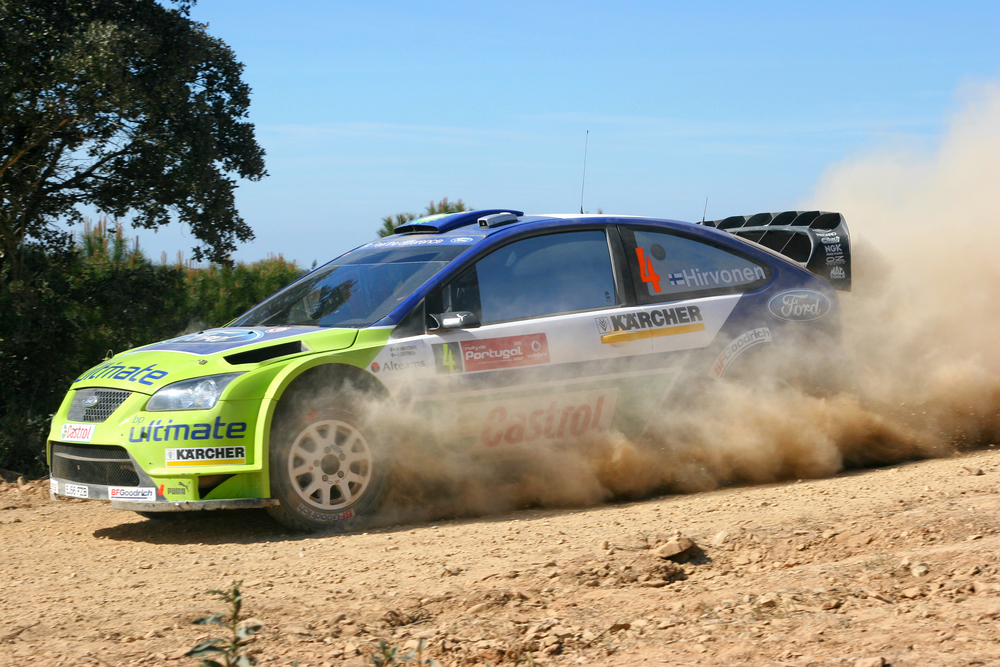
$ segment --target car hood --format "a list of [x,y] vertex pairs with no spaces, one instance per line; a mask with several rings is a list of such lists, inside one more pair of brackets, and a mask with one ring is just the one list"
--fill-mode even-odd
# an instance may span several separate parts
[[74,381],[72,388],[105,387],[151,394],[160,388],[174,382],[202,376],[245,371],[264,365],[276,363],[293,355],[347,349],[357,340],[358,330],[309,327],[231,327],[206,330],[134,349],[115,356],[88,370]]

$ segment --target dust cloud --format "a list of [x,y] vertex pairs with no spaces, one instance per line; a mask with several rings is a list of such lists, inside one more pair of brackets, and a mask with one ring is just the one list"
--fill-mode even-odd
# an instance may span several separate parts
[[659,413],[642,437],[630,439],[616,433],[531,451],[530,459],[510,462],[443,456],[434,444],[441,436],[417,418],[383,410],[377,420],[392,433],[397,464],[389,505],[390,519],[403,521],[501,512],[528,506],[569,507],[665,492],[693,492],[735,483],[758,483],[833,475],[847,467],[869,466],[953,453],[964,448],[990,446],[1000,438],[1000,248],[1000,85],[985,83],[968,86],[940,144],[932,150],[902,145],[865,154],[831,167],[802,208],[840,211],[846,216],[853,238],[854,292],[840,294],[844,337],[839,345],[826,345],[826,357],[811,346],[793,357],[836,372],[837,383],[820,391],[800,389],[761,373],[753,383],[720,382],[694,402]]

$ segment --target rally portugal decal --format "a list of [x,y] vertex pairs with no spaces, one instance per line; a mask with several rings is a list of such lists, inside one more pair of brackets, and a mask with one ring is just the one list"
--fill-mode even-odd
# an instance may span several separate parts
[[550,363],[546,333],[533,333],[518,336],[502,337],[438,344],[432,346],[435,359],[437,373],[471,372],[503,369]]

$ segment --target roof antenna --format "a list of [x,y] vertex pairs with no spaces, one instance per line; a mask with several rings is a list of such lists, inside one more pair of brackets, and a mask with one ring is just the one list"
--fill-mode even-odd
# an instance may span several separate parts
[[705,223],[706,216],[707,212],[708,196],[706,196],[706,200],[703,212],[703,218],[701,224],[704,225]]
[[585,180],[586,171],[587,153],[589,142],[589,130],[586,131],[585,146],[585,155],[583,173],[583,183],[581,189],[581,201],[580,212],[581,216],[584,212],[583,205],[584,198]]

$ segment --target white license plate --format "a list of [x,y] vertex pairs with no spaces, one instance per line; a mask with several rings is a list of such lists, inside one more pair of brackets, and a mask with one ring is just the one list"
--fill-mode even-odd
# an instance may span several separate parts
[[89,491],[87,486],[71,484],[65,484],[64,491],[64,495],[79,498],[89,498]]

